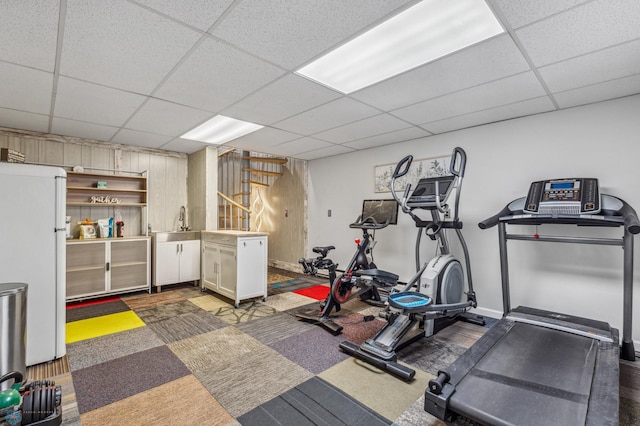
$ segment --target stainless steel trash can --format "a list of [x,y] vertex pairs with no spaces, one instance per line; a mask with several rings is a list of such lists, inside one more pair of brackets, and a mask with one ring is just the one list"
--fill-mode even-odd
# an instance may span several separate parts
[[[26,329],[27,307],[27,291],[28,285],[24,283],[0,283],[0,376],[15,371],[22,373],[23,380],[27,381],[26,356]],[[14,384],[14,380],[10,379],[0,384],[0,390],[5,390],[10,388]]]

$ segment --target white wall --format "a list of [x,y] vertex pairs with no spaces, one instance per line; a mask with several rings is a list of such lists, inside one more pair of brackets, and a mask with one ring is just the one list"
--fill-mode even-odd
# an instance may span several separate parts
[[[332,258],[344,267],[356,249],[353,241],[360,231],[347,227],[359,215],[363,198],[392,198],[390,193],[375,193],[373,189],[373,169],[375,165],[394,163],[411,153],[416,159],[448,155],[455,146],[463,147],[469,157],[461,196],[460,217],[464,224],[463,233],[469,247],[474,285],[478,298],[480,313],[499,317],[502,313],[497,228],[479,230],[478,222],[496,213],[512,200],[526,195],[530,183],[535,180],[568,177],[597,177],[600,182],[601,192],[622,198],[635,208],[640,210],[640,170],[638,159],[640,152],[640,95],[566,110],[506,121],[417,140],[309,162],[309,245],[307,255],[312,256],[311,246],[334,244],[336,248]],[[524,305],[607,321],[622,332],[622,249],[618,247],[509,241],[509,257],[512,307]],[[401,213],[398,225],[378,231],[376,237],[375,260],[379,268],[398,273],[402,280],[408,280],[415,270],[414,251],[416,228],[408,216]],[[621,239],[622,229],[587,229],[568,226],[548,225],[537,229],[538,234],[567,235],[595,235]],[[640,313],[637,295],[634,301],[633,340],[640,341]],[[433,256],[435,245],[423,236],[423,260]],[[535,233],[534,227],[508,226],[507,231]],[[635,249],[635,264],[639,265],[640,249]],[[636,270],[634,292],[639,295]],[[332,217],[327,216],[327,209],[332,209]]]

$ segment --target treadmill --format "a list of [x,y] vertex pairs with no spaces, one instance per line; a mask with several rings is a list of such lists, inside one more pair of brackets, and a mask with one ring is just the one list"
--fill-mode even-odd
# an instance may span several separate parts
[[[633,235],[640,233],[640,222],[634,209],[621,199],[600,193],[597,178],[569,178],[533,182],[527,196],[513,201],[497,214],[479,223],[481,230],[498,226],[504,316],[457,360],[430,382],[425,392],[425,410],[442,420],[451,421],[458,415],[487,425],[617,425],[619,413],[619,358],[635,362],[635,352],[632,336],[633,246]],[[605,322],[522,306],[511,310],[510,303],[507,240],[607,245],[623,247],[623,334],[621,347],[618,330]],[[606,238],[546,236],[507,233],[507,225],[542,225],[546,224],[623,228],[623,238]]]

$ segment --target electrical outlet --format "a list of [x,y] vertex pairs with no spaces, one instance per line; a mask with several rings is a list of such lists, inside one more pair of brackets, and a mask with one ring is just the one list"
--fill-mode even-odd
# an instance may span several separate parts
[[331,217],[332,215],[332,211],[333,210],[329,209],[327,215],[328,213],[328,217]]

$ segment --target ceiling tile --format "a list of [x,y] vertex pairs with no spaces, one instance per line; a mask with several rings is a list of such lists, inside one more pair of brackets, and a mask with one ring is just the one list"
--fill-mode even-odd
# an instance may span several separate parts
[[222,111],[223,115],[239,119],[264,125],[268,125],[323,104],[341,96],[341,94],[294,74],[290,74],[255,92],[239,102]]
[[322,148],[304,153],[298,154],[294,157],[305,160],[310,160],[327,157],[345,154],[356,151],[355,150],[341,145],[334,145],[328,147]]
[[49,119],[47,115],[37,114],[9,109],[4,108],[0,108],[0,126],[10,128],[42,132],[47,133],[48,131]]
[[349,0],[298,1],[280,0],[265,1],[259,0],[244,0],[238,4],[211,33],[254,54],[290,70],[294,69],[340,42],[344,39],[377,22],[406,4],[415,3],[415,0]]
[[59,9],[59,2],[47,0],[33,0],[29,1],[4,1],[0,5],[0,56],[2,60],[40,69],[51,72],[54,70],[57,40]]
[[432,135],[431,133],[418,127],[411,127],[409,128],[365,138],[342,144],[343,146],[355,149],[364,149],[396,143],[426,137]]
[[210,111],[217,112],[239,100],[282,75],[284,71],[268,63],[240,51],[224,43],[211,39],[206,39],[174,72],[156,93],[157,97]]
[[263,150],[295,139],[299,139],[300,135],[295,134],[281,130],[267,127],[263,128],[236,139],[223,145],[243,149],[249,149],[262,152]]
[[274,124],[274,127],[305,135],[309,135],[336,127],[369,117],[380,113],[380,111],[349,98],[344,97]]
[[172,139],[171,137],[144,132],[126,129],[122,129],[112,138],[112,142],[136,146],[151,148],[158,148],[162,146]]
[[47,114],[50,112],[51,104],[51,97],[53,89],[53,74],[21,66],[0,62],[0,75],[2,79],[2,84],[0,84],[0,107],[5,107],[28,112]]
[[561,108],[565,108],[597,102],[640,93],[640,75],[636,75],[615,80],[590,86],[583,87],[565,92],[554,94],[554,97]]
[[126,124],[125,127],[130,129],[171,136],[178,137],[212,117],[212,113],[157,99],[149,99],[133,116]]
[[515,29],[544,18],[563,11],[590,0],[538,0],[534,1],[528,0],[490,0],[498,6],[507,20],[511,28]]
[[218,0],[214,1],[206,0],[192,0],[186,1],[164,0],[137,0],[137,2],[174,18],[203,31],[207,31],[211,26],[223,13],[234,0]]
[[404,108],[393,111],[392,114],[415,124],[427,123],[504,105],[545,95],[545,92],[533,73],[527,72],[437,98]]
[[277,145],[270,148],[270,152],[277,155],[288,155],[293,156],[305,152],[322,148],[333,146],[333,144],[308,137],[307,137]]
[[334,143],[340,144],[358,139],[360,139],[410,127],[412,127],[412,125],[387,114],[381,114],[320,133],[314,134],[314,138]]
[[373,106],[386,110],[390,110],[419,102],[466,88],[529,70],[529,66],[513,41],[508,35],[502,35],[443,58],[436,61],[352,94],[351,96]]
[[103,141],[109,141],[114,135],[118,131],[118,127],[107,126],[62,118],[58,117],[54,117],[52,121],[52,127],[51,132],[56,134]]
[[161,149],[166,150],[185,153],[189,154],[200,150],[208,146],[213,146],[210,144],[180,138],[176,138],[161,146],[160,147]]
[[[640,37],[640,1],[634,0],[600,0],[585,4],[531,25],[516,31],[517,36],[535,65],[541,66],[588,53],[617,44],[626,42]],[[612,2],[617,5],[612,8]]]
[[60,70],[61,74],[126,90],[148,94],[152,91],[200,38],[201,34],[131,3],[121,0],[112,0],[107,3],[101,0],[68,0]]
[[455,117],[424,124],[421,126],[433,133],[437,134],[479,125],[494,122],[551,111],[555,108],[549,97],[545,96],[537,98],[484,110]]
[[640,39],[565,61],[553,64],[539,69],[540,74],[550,91],[554,93],[628,76],[640,73]]
[[126,121],[137,109],[145,99],[143,96],[69,78],[60,77],[58,85],[54,112],[55,116],[106,125],[121,127]]

